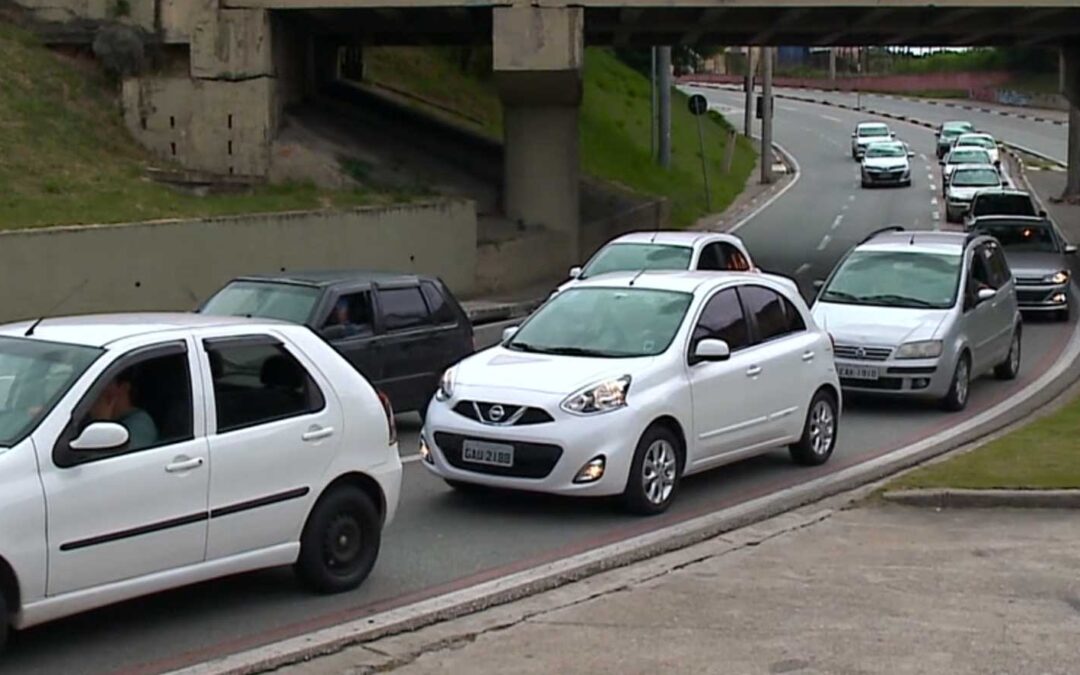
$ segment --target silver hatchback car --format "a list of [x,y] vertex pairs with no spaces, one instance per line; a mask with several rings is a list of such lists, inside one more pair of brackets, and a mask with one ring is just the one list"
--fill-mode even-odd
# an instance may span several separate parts
[[967,405],[971,381],[992,370],[999,379],[1015,379],[1020,369],[1022,324],[1013,277],[999,241],[982,233],[907,231],[897,227],[873,233],[842,259],[828,279],[817,284],[820,290],[811,309],[816,322],[831,334],[835,343],[835,360],[842,387],[847,391],[937,399],[946,410],[960,411]]

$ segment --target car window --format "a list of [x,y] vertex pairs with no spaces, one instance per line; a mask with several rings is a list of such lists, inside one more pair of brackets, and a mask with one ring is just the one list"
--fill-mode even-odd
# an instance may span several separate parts
[[746,347],[750,344],[749,329],[736,290],[732,288],[720,291],[710,299],[703,310],[693,333],[692,340],[693,347],[702,339],[717,339],[724,340],[732,352]]
[[725,257],[719,243],[712,243],[704,247],[699,259],[697,269],[708,271],[719,271],[727,269]]
[[898,144],[882,144],[871,145],[866,152],[867,158],[891,158],[906,157],[907,155],[904,147]]
[[992,139],[984,137],[961,137],[956,144],[961,147],[968,146],[972,146],[990,149],[996,147],[996,143]]
[[991,274],[991,278],[996,288],[1000,288],[1010,281],[1012,277],[1011,272],[1001,246],[992,243],[988,245],[991,254],[988,261]]
[[758,339],[762,343],[806,328],[802,318],[788,300],[774,291],[760,286],[748,285],[740,288],[739,293],[746,308],[747,313],[754,317]]
[[994,168],[973,168],[971,169],[959,169],[954,172],[950,182],[951,185],[958,187],[987,187],[1000,185],[1000,176]]
[[740,249],[729,243],[722,243],[721,246],[726,259],[726,269],[733,271],[748,271],[752,268],[746,257]]
[[616,243],[605,247],[587,264],[580,275],[582,279],[613,272],[644,270],[689,270],[693,250],[690,246],[644,243]]
[[10,447],[32,432],[74,383],[104,351],[98,348],[12,337],[0,337],[0,447]]
[[1036,216],[1037,212],[1031,199],[1028,195],[1008,194],[983,194],[977,196],[972,207],[973,216],[992,215],[1023,216]]
[[230,283],[206,302],[200,312],[208,315],[245,316],[282,320],[301,324],[308,321],[321,294],[320,290],[313,287],[291,284],[264,282],[236,281]]
[[383,324],[388,331],[404,330],[431,325],[432,319],[420,289],[417,285],[403,288],[379,289],[378,294]]
[[997,289],[990,271],[989,258],[991,254],[987,246],[983,245],[976,248],[973,253],[972,262],[969,275],[968,291],[970,299],[974,299],[978,291],[983,288]]
[[424,281],[421,285],[424,297],[427,303],[433,322],[437,324],[445,324],[456,323],[457,319],[457,315],[441,289],[432,282],[428,281]]
[[966,149],[964,150],[955,150],[949,154],[948,164],[992,164],[990,156],[985,150],[979,149]]
[[1045,224],[1006,222],[1004,223],[977,223],[975,228],[979,233],[991,236],[998,240],[1006,250],[1021,252],[1033,252],[1054,253],[1059,252],[1059,246],[1054,233],[1049,225]]
[[345,337],[372,335],[374,329],[372,303],[370,290],[342,295],[338,297],[323,325],[323,330],[332,329],[343,332]]
[[820,295],[820,300],[829,303],[895,307],[944,309],[954,306],[961,270],[961,256],[957,254],[894,250],[871,250],[863,249],[854,251],[840,263]]
[[217,433],[223,433],[273,421],[317,412],[323,409],[325,402],[322,392],[301,363],[280,344],[264,340],[224,339],[206,341],[205,345],[211,368],[217,418]]
[[882,137],[889,136],[889,131],[887,126],[865,126],[863,127],[859,127],[858,134],[861,137]]

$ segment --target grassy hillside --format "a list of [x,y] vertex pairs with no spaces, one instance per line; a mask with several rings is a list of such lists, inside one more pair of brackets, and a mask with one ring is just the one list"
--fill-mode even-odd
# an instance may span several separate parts
[[153,161],[129,136],[119,117],[115,98],[91,64],[78,63],[45,50],[27,33],[0,22],[0,156],[0,229],[60,224],[118,222],[179,216],[197,216],[310,208],[328,204],[357,204],[373,200],[373,195],[357,192],[322,192],[309,185],[294,185],[260,189],[250,194],[198,198],[181,194],[143,179],[143,168]]
[[[672,96],[672,168],[664,171],[650,157],[650,84],[644,76],[625,65],[607,50],[591,48],[586,53],[584,98],[580,116],[582,168],[591,175],[619,183],[646,194],[670,197],[674,224],[686,226],[706,213],[696,122],[687,109],[686,98],[677,92]],[[410,94],[440,108],[458,111],[462,118],[497,138],[501,133],[501,110],[492,83],[473,67],[463,69],[457,59],[461,50],[425,48],[382,48],[368,50],[365,55],[368,78],[377,83]],[[755,153],[750,143],[738,136],[732,171],[724,175],[721,170],[728,126],[721,118],[711,118],[704,123],[713,212],[722,210],[740,193],[755,163]]]

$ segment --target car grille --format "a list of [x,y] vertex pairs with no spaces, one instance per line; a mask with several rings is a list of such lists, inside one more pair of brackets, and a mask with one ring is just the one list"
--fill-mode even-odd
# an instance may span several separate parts
[[455,412],[472,420],[495,426],[515,426],[547,423],[553,421],[552,416],[545,411],[539,408],[509,404],[473,401],[461,401],[454,408]]
[[837,344],[834,349],[834,353],[835,357],[855,360],[872,361],[884,361],[888,359],[892,351],[892,348],[868,347],[862,347],[850,345],[843,345]]
[[1025,286],[1046,285],[1047,282],[1043,281],[1042,277],[1015,277],[1016,283],[1019,286]]
[[1049,302],[1051,297],[1056,291],[1038,290],[1027,290],[1021,289],[1017,291],[1017,301],[1021,304],[1039,304]]
[[875,380],[852,379],[840,378],[841,386],[847,388],[854,388],[867,390],[871,389],[875,390],[896,391],[901,390],[903,385],[903,379],[886,377]]
[[498,443],[514,446],[514,465],[510,467],[492,466],[463,461],[462,456],[462,447],[466,438],[461,435],[444,432],[436,432],[433,439],[448,461],[455,468],[476,473],[520,478],[541,479],[547,477],[554,468],[562,455],[563,449],[557,445],[525,442],[510,442],[503,440],[472,438],[472,440]]

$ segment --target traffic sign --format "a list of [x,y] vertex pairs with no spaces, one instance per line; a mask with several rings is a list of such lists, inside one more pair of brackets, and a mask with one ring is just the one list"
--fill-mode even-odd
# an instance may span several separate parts
[[688,104],[690,112],[695,116],[699,116],[706,113],[708,109],[708,103],[705,97],[700,94],[694,94],[689,99]]

